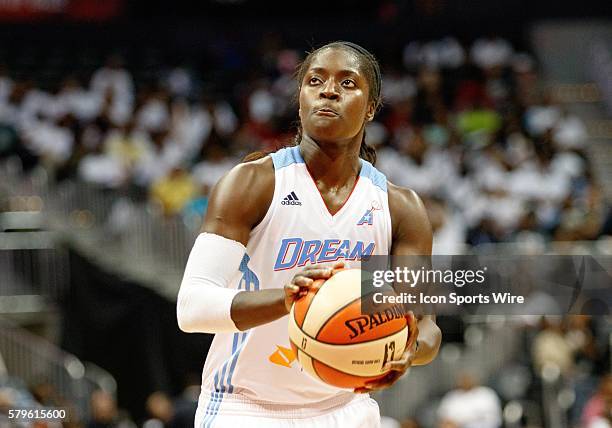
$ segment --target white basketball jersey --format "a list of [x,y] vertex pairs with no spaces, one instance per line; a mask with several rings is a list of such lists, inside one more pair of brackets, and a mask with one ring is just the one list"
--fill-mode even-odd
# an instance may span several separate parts
[[[361,257],[374,254],[389,254],[391,243],[391,221],[388,203],[386,177],[366,161],[361,160],[361,171],[353,190],[345,203],[335,215],[330,214],[309,172],[297,146],[271,153],[275,171],[275,187],[272,202],[264,218],[251,232],[245,256],[229,287],[250,291],[283,287],[305,266],[316,263],[329,264],[344,259],[349,267],[359,267]],[[301,406],[352,395],[354,393],[335,388],[316,380],[301,370],[289,343],[287,316],[244,332],[216,334],[208,354],[203,372],[202,395],[199,406],[207,406],[207,414],[213,413],[227,395],[238,395],[244,399],[260,402]]]

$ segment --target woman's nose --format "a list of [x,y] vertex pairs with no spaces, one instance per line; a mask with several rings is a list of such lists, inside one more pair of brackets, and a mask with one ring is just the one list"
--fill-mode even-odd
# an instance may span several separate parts
[[320,96],[323,98],[331,99],[335,99],[339,97],[339,92],[336,83],[331,79],[324,84],[321,88]]

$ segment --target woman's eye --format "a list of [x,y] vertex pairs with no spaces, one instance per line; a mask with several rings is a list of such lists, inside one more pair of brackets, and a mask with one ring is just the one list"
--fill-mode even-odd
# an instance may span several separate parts
[[315,84],[321,81],[320,80],[320,79],[316,77],[312,77],[311,79],[310,77],[309,83],[311,84]]
[[355,83],[351,80],[347,79],[342,82],[342,84],[346,87],[347,87],[351,88],[355,86]]

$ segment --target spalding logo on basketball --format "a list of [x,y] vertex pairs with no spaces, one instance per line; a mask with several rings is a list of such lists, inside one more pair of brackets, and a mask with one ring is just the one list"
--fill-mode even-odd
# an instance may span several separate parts
[[381,368],[389,361],[400,359],[404,351],[408,337],[408,327],[400,305],[379,305],[373,314],[361,314],[361,269],[346,269],[335,274],[327,281],[317,280],[307,295],[294,303],[290,311],[288,331],[292,348],[304,370],[317,379],[337,387],[354,389],[363,386],[367,382],[382,378],[388,373]]

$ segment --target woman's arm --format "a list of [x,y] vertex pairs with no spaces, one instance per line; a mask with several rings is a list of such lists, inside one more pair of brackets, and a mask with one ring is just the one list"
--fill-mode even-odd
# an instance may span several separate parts
[[273,321],[288,314],[294,300],[306,294],[308,289],[316,279],[327,279],[333,274],[333,270],[343,267],[343,263],[337,263],[332,267],[323,267],[319,265],[313,265],[306,268],[294,277],[291,283],[284,285],[283,289],[262,290],[253,292],[242,292],[236,295],[231,306],[231,317],[239,330],[244,330]]
[[[393,226],[391,256],[421,256],[420,261],[430,262],[432,247],[432,232],[426,211],[419,197],[413,191],[393,185],[389,182],[388,189],[389,206]],[[400,359],[388,362],[385,368],[392,371],[379,381],[369,383],[364,387],[354,391],[359,393],[370,392],[387,388],[399,380],[409,369],[413,365],[425,365],[432,361],[437,354],[441,343],[441,332],[435,321],[435,314],[424,315],[417,321],[412,311],[407,317],[410,333],[406,350]]]
[[[209,198],[209,204],[201,230],[202,234],[196,240],[189,257],[177,299],[177,318],[179,326],[184,332],[197,332],[214,333],[240,330],[244,325],[236,321],[244,318],[240,305],[236,314],[232,313],[233,302],[238,294],[251,294],[228,288],[229,282],[239,269],[245,253],[251,229],[263,218],[272,200],[274,188],[274,173],[271,158],[238,165],[225,175],[214,187]],[[257,308],[263,307],[275,315],[280,312],[283,293],[281,289],[266,293],[263,300],[259,298]]]
[[290,283],[281,288],[255,291],[239,291],[227,288],[231,279],[239,269],[245,252],[251,230],[263,219],[272,201],[274,189],[274,171],[271,159],[268,157],[239,165],[222,178],[212,191],[204,223],[189,258],[177,300],[177,318],[180,329],[186,332],[197,332],[210,333],[240,331],[273,321],[287,314],[293,301],[305,293],[314,280],[331,276],[333,269],[311,266],[296,275]]
[[[389,201],[393,227],[393,240],[391,252],[391,256],[415,256],[415,262],[431,264],[433,234],[426,210],[421,200],[414,191],[390,184],[389,189]],[[413,365],[425,365],[432,361],[437,354],[441,343],[441,331],[436,323],[434,314],[425,314],[418,320],[418,336],[416,350],[411,363]]]
[[418,325],[419,333],[417,341],[418,346],[412,361],[412,365],[424,365],[428,364],[437,356],[441,342],[442,335],[440,330],[435,321],[435,315],[425,315],[422,319],[418,321]]

